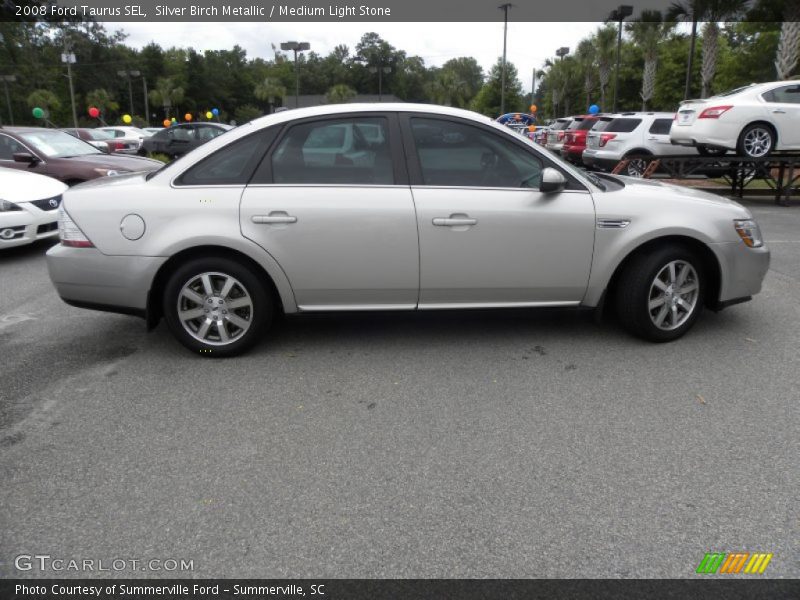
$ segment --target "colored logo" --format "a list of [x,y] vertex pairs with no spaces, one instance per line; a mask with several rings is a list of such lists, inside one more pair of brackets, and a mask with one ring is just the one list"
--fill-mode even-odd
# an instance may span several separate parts
[[774,553],[758,553],[736,552],[734,553],[706,553],[696,570],[697,574],[737,574],[741,573],[752,574],[763,574],[772,558]]

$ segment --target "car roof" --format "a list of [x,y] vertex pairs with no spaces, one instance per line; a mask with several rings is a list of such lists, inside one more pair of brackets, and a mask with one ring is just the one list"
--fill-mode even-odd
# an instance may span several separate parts
[[16,134],[35,132],[42,131],[61,131],[58,129],[39,127],[12,126],[11,127],[5,126],[0,127],[0,131]]

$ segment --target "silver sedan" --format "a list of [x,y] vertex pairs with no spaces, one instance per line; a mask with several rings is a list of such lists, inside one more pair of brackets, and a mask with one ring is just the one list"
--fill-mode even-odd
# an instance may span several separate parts
[[690,329],[704,307],[714,310],[749,299],[759,291],[771,258],[752,215],[741,205],[717,196],[657,182],[583,173],[526,139],[480,115],[446,107],[407,104],[347,105],[285,111],[235,128],[158,171],[107,178],[74,187],[65,193],[59,219],[60,243],[47,253],[49,273],[59,295],[71,305],[143,316],[151,328],[163,317],[176,338],[193,351],[209,357],[237,355],[262,338],[276,312],[465,309],[545,306],[613,308],[630,332],[657,343],[677,339]]

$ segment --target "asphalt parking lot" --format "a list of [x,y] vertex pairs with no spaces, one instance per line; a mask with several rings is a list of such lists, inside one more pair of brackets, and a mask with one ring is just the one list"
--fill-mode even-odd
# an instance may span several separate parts
[[775,553],[765,577],[798,577],[798,402],[800,398],[800,209],[751,204],[774,255],[763,291],[753,302],[705,315],[688,337],[664,346],[633,339],[612,324],[596,325],[586,313],[538,311],[310,316],[288,319],[247,357],[212,361],[187,353],[161,325],[149,335],[140,319],[71,308],[60,301],[47,279],[43,245],[0,253],[0,576],[78,576],[79,572],[15,571],[15,555],[44,554],[66,559],[192,559],[192,573],[122,571],[123,576],[526,578],[535,577],[692,577],[705,552],[761,551]]

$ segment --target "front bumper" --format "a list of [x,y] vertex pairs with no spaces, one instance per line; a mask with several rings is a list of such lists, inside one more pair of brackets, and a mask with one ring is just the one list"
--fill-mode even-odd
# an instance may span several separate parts
[[721,282],[718,303],[722,306],[733,303],[731,301],[755,295],[761,291],[762,283],[770,264],[770,251],[766,245],[759,248],[749,248],[741,241],[714,243],[710,244],[711,249],[716,255],[721,267]]
[[[58,233],[57,226],[57,210],[49,211],[41,211],[32,207],[30,210],[17,211],[0,213],[0,249],[30,244],[39,240],[57,237]],[[36,214],[32,213],[35,209]]]
[[127,314],[146,315],[148,294],[158,269],[165,263],[167,257],[119,256],[105,255],[95,248],[71,248],[59,244],[50,249],[46,256],[49,275],[60,297],[69,304],[78,306]]

